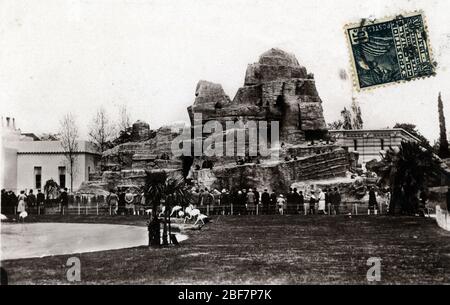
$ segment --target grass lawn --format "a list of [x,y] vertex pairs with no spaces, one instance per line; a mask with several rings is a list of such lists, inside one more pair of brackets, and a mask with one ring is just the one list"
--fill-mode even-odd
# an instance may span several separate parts
[[[407,217],[367,216],[293,216],[224,216],[216,217],[200,230],[184,231],[190,237],[178,247],[154,248],[141,247],[126,249],[31,259],[3,261],[2,265],[8,272],[10,284],[67,284],[65,263],[70,256],[78,256],[81,261],[81,283],[86,284],[223,284],[320,284],[337,283],[366,284],[367,261],[369,257],[381,257],[381,284],[402,283],[450,283],[450,233],[439,228],[433,219]],[[145,226],[146,219],[133,216],[49,216],[40,216],[39,221],[47,221],[112,223]],[[32,215],[28,221],[37,221]]]

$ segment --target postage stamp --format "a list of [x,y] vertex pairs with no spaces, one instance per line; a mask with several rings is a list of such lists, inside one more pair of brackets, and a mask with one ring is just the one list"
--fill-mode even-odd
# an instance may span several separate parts
[[436,64],[432,61],[432,55],[424,16],[421,11],[378,20],[368,20],[364,19],[358,24],[345,25],[345,32],[348,40],[356,86],[358,90],[382,86],[386,84],[402,82],[435,75]]

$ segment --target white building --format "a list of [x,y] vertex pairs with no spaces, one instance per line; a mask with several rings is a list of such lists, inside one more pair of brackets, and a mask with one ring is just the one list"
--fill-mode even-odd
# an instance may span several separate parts
[[381,160],[381,153],[382,153],[391,147],[399,147],[402,141],[408,141],[421,142],[417,138],[402,128],[390,128],[386,129],[372,129],[350,130],[330,130],[329,132],[332,137],[336,140],[336,144],[346,149],[350,152],[357,152],[359,155],[358,163],[365,165],[365,163],[374,159]]
[[[20,130],[15,128],[11,121],[7,119],[7,123],[2,125],[1,161],[0,166],[1,184],[0,188],[15,191],[16,193],[21,190],[36,190],[44,187],[47,180],[52,179],[57,182],[60,187],[66,187],[70,189],[71,182],[70,177],[70,166],[66,157],[60,141],[34,141],[29,137],[24,137]],[[74,192],[80,187],[81,183],[89,179],[89,173],[94,171],[97,164],[101,156],[92,143],[85,141],[78,141],[78,150],[76,153],[74,168],[73,187]]]

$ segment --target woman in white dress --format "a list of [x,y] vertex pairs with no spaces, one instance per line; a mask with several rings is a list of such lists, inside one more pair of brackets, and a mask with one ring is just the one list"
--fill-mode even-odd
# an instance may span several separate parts
[[325,194],[320,188],[319,192],[318,201],[319,199],[318,210],[318,214],[326,214],[326,205],[325,198]]
[[24,191],[22,190],[19,195],[18,197],[18,201],[17,212],[19,215],[20,213],[25,211],[26,209],[26,200],[27,196],[26,196]]

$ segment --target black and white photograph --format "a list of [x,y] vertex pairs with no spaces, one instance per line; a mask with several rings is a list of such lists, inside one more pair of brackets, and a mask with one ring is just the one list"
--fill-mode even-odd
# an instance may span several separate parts
[[340,285],[450,285],[450,20],[450,0],[344,0],[340,1],[274,0],[0,0],[0,104],[1,126],[0,180],[1,195],[0,250],[1,286],[30,285],[100,285],[155,286],[171,286],[168,298],[182,303],[249,302],[265,303],[278,299],[277,286]]

